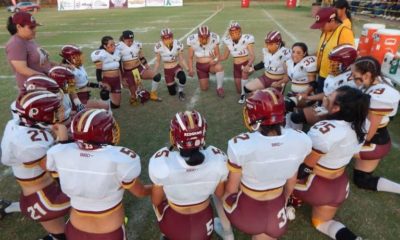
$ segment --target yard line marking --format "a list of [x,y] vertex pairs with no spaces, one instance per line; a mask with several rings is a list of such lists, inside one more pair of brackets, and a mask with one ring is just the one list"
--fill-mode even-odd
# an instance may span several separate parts
[[[97,43],[91,43],[73,44],[81,48],[98,49],[100,44],[100,43],[95,42]],[[42,48],[60,48],[66,45],[67,44],[62,44],[64,45],[41,45]],[[147,43],[142,43],[142,45],[154,45],[157,43],[155,42],[145,42]],[[4,49],[5,47],[5,45],[0,45],[0,49]]]
[[189,110],[193,110],[196,104],[199,99],[200,91],[200,89],[201,88],[197,87],[194,93],[189,102],[189,103],[186,104],[186,109]]
[[270,20],[271,20],[289,36],[294,42],[298,42],[299,41],[298,38],[291,33],[284,27],[278,22],[276,20],[271,14],[264,9],[263,11],[268,18],[269,16]]
[[[121,32],[121,30],[117,29],[107,29],[105,30],[78,30],[60,31],[40,31],[39,34],[50,34],[65,33],[69,34],[76,33],[108,33]],[[133,30],[134,32],[138,32],[145,33],[155,28],[156,27],[147,27],[143,28],[138,28]],[[9,33],[7,32],[0,32],[0,35],[9,35]]]

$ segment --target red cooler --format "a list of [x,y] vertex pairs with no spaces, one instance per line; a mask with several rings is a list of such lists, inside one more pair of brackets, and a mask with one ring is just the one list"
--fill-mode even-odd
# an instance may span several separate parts
[[400,30],[394,29],[381,29],[376,32],[374,36],[374,40],[370,54],[375,58],[382,64],[383,61],[386,53],[390,52],[393,53],[397,53],[398,49],[400,45]]
[[376,24],[373,23],[369,24],[364,24],[363,27],[357,50],[359,56],[366,56],[370,55],[371,48],[373,44],[373,37],[374,33],[381,29],[382,29],[386,28],[384,24]]
[[250,0],[241,0],[241,7],[244,8],[248,8],[249,6]]
[[295,8],[296,6],[296,0],[286,0],[286,4],[287,8]]

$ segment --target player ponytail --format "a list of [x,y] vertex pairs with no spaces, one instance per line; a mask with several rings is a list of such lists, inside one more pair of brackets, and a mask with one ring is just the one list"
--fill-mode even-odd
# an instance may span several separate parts
[[183,150],[185,149],[180,149],[180,155],[184,158],[186,163],[190,166],[196,166],[202,164],[204,161],[205,157],[203,153],[201,153],[199,148],[195,148],[197,149],[191,149]]
[[15,35],[17,32],[16,24],[14,24],[12,20],[12,16],[9,16],[7,20],[7,29],[10,34],[11,35]]
[[356,60],[354,64],[355,68],[356,71],[364,75],[365,74],[369,72],[371,75],[371,84],[375,79],[379,78],[384,81],[384,79],[381,74],[381,66],[379,62],[374,57],[370,56],[364,56],[366,57],[361,57]]
[[276,124],[272,125],[261,125],[259,129],[260,133],[265,136],[269,136],[276,135],[278,136],[281,135],[281,124]]
[[365,121],[367,117],[369,109],[370,99],[369,95],[361,92],[361,90],[348,86],[342,86],[336,90],[337,94],[334,104],[340,107],[339,111],[328,116],[328,119],[341,120],[351,123],[352,128],[356,133],[359,143],[361,143],[365,140],[365,136],[367,132],[365,128]]

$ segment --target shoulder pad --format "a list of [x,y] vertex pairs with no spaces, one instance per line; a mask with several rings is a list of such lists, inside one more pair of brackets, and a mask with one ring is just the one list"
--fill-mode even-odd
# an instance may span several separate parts
[[249,44],[253,44],[255,41],[254,36],[250,34],[244,34],[244,36],[243,36],[246,43]]
[[194,34],[190,35],[187,39],[187,45],[192,46],[195,44],[196,36],[197,35]]
[[168,148],[164,147],[158,151],[151,157],[149,165],[149,170],[150,176],[157,179],[155,182],[158,180],[164,179],[168,177],[169,175],[169,168],[167,162],[170,155],[170,150],[169,152]]
[[305,58],[303,62],[303,65],[308,73],[316,72],[317,70],[317,58],[314,56],[309,56],[305,57]]
[[155,44],[154,51],[157,53],[161,50],[162,46],[161,42],[159,42]]
[[104,56],[103,53],[104,51],[102,49],[98,49],[100,50],[97,50],[91,53],[91,58],[92,62],[96,62],[103,61]]

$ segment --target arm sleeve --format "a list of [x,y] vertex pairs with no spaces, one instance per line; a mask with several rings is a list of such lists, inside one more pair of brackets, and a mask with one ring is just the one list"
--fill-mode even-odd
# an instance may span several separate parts
[[317,61],[316,57],[312,56],[313,57],[308,57],[308,64],[305,65],[305,70],[306,68],[307,73],[315,73],[317,70]]
[[325,136],[320,132],[318,128],[314,128],[315,125],[309,130],[308,135],[310,137],[312,144],[312,150],[322,155],[330,151],[331,145],[328,140],[326,136]]
[[6,51],[7,57],[10,61],[14,60],[17,61],[26,61],[27,59],[27,53],[26,46],[22,44],[20,43],[22,42],[16,41],[14,38],[14,41],[10,42],[6,47]]
[[128,189],[134,185],[136,178],[138,178],[141,172],[141,169],[140,158],[136,153],[134,157],[125,155],[126,154],[120,154],[121,159],[122,160],[118,162],[117,171],[118,180],[120,181],[123,188]]
[[254,70],[257,71],[264,68],[264,62],[262,61],[261,60],[258,64],[254,65]]
[[232,146],[232,140],[230,140],[228,144],[228,152],[227,150],[228,156],[228,161],[227,163],[229,171],[236,172],[241,172],[242,167],[242,163],[240,158],[241,157],[237,155],[233,147]]

